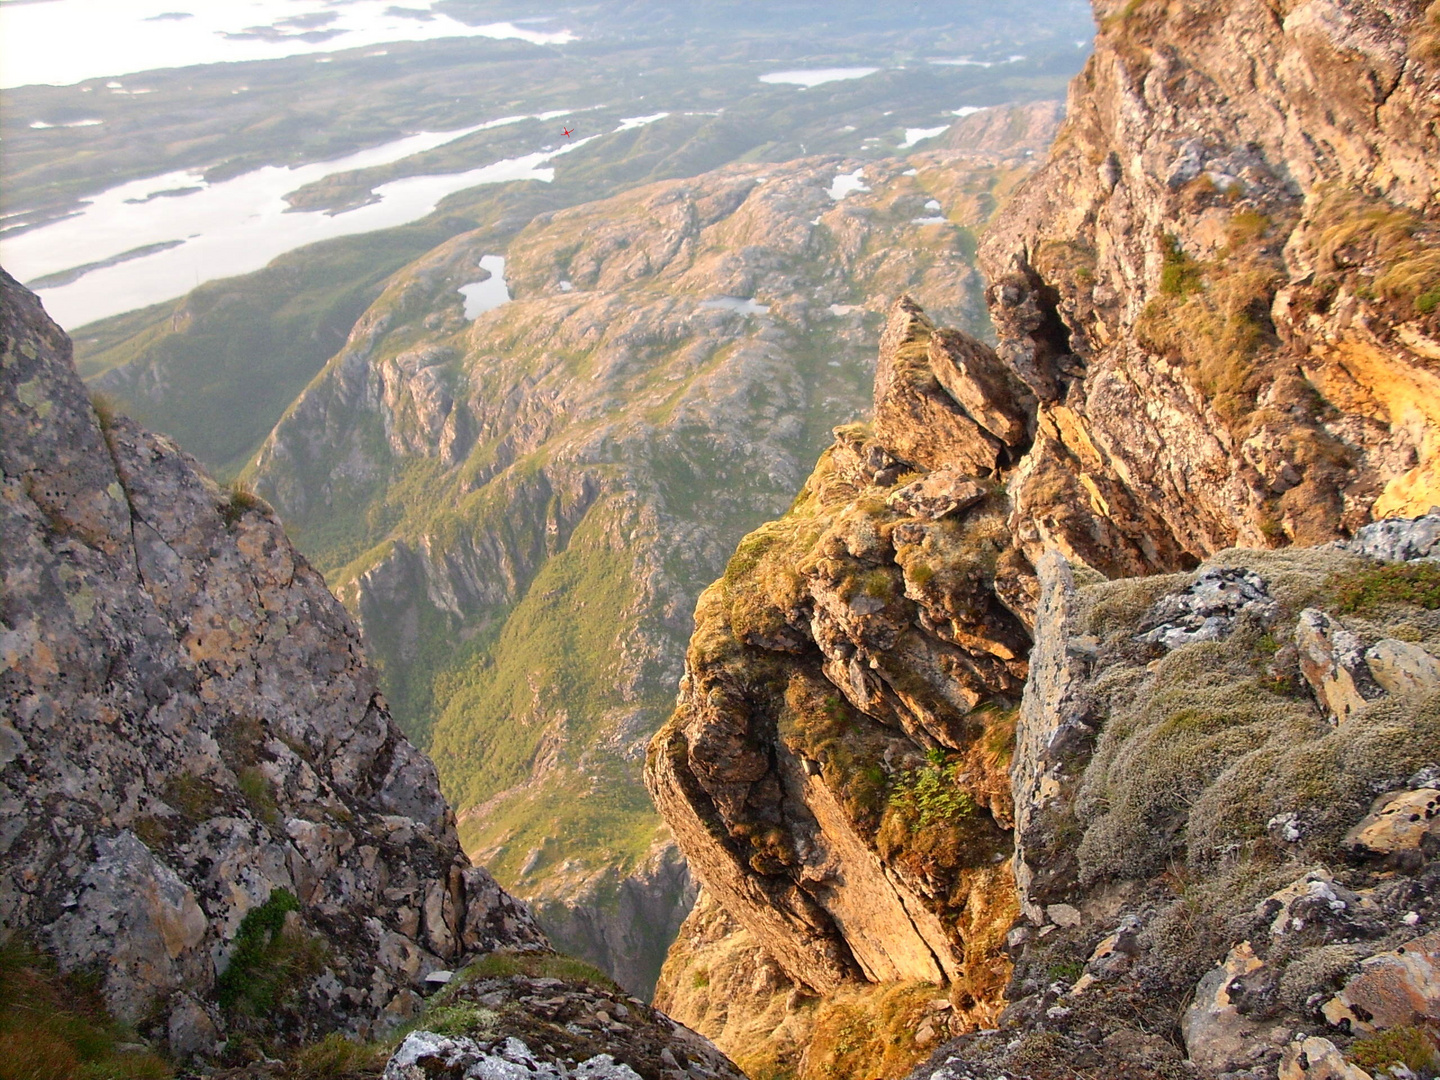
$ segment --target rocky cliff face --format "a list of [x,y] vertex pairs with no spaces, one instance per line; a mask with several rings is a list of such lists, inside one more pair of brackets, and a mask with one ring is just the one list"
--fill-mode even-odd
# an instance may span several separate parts
[[1109,574],[1164,571],[1232,544],[1315,543],[1343,536],[1373,517],[1425,513],[1434,499],[1434,364],[1440,357],[1435,229],[1436,13],[1422,3],[1096,4],[1100,29],[1095,56],[1072,89],[1068,120],[1043,173],[1013,201],[981,251],[1003,355],[1039,399],[1038,442],[1013,490],[1019,543],[1032,556],[1054,546]]
[[349,619],[261,503],[218,490],[172,443],[94,409],[71,364],[69,340],[45,316],[37,300],[8,277],[0,278],[0,460],[4,484],[0,510],[0,658],[0,780],[4,808],[0,924],[54,953],[64,971],[99,968],[110,1010],[180,1055],[214,1053],[228,1037],[298,1040],[329,1030],[381,1028],[415,1013],[425,975],[498,947],[539,947],[545,941],[526,910],[464,858],[433,768],[392,723]]
[[[1233,544],[1261,549],[1345,539],[1373,518],[1413,516],[1430,508],[1440,272],[1434,249],[1438,12],[1421,4],[1097,4],[1101,33],[1048,163],[1012,199],[982,247],[998,349],[935,326],[908,298],[895,305],[882,341],[872,425],[841,429],[788,515],[749,535],[699,605],[678,709],[650,746],[646,781],[707,892],[793,981],[826,995],[913,978],[947,986],[961,1023],[1008,1028],[985,1053],[936,1059],[934,1076],[1182,1075],[1304,1076],[1322,1076],[1321,1009],[1363,959],[1421,935],[1429,915],[1415,905],[1428,855],[1405,856],[1403,880],[1379,890],[1368,850],[1341,843],[1377,797],[1422,802],[1436,745],[1428,686],[1393,673],[1432,670],[1426,568],[1392,571],[1348,556],[1217,556]],[[1290,912],[1301,895],[1374,915],[1374,925],[1281,942],[1241,924]],[[1370,589],[1374,573],[1407,580],[1363,626],[1326,591]],[[1094,587],[1091,622],[1073,622],[1061,577]],[[1264,970],[1263,1006],[1206,967],[1237,975]],[[1122,970],[1126,996],[1074,998]],[[1213,556],[1198,577],[1102,582],[1189,570]],[[1375,1028],[1418,1023],[1428,1006]],[[1311,952],[1364,939],[1349,953]]]
[[[864,410],[882,318],[864,298],[911,288],[956,322],[983,325],[982,283],[973,270],[974,231],[1031,165],[1024,138],[1044,135],[1044,114],[1014,134],[990,132],[986,150],[952,150],[870,165],[826,157],[766,166],[735,166],[538,218],[509,246],[505,274],[513,301],[470,322],[457,289],[483,275],[478,236],[461,236],[396,276],[340,353],[283,420],[259,456],[253,481],[320,561],[378,657],[397,716],[433,751],[469,852],[522,895],[535,898],[551,932],[597,963],[615,962],[622,934],[612,921],[625,895],[662,918],[645,920],[655,938],[627,943],[633,990],[649,990],[686,895],[678,876],[642,877],[659,824],[638,780],[644,744],[672,705],[695,595],[723,568],[726,552],[747,529],[784,510],[833,422]],[[593,894],[600,908],[577,907],[576,893]]]

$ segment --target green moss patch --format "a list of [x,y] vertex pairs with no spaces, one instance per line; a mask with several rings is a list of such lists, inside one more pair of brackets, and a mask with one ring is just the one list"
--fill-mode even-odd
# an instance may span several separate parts
[[1440,609],[1440,564],[1425,562],[1408,562],[1383,565],[1349,574],[1336,574],[1331,580],[1336,608],[1343,613],[1372,613],[1390,605],[1400,604],[1432,610]]
[[1402,1064],[1415,1075],[1428,1075],[1440,1070],[1440,1041],[1435,1034],[1416,1027],[1408,1026],[1392,1029],[1359,1039],[1351,1046],[1348,1056],[1351,1061],[1369,1070],[1389,1069]]

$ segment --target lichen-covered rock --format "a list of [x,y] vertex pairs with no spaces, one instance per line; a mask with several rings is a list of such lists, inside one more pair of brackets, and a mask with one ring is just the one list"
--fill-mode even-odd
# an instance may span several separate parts
[[1345,1026],[1355,1034],[1405,1027],[1423,1027],[1440,1023],[1440,931],[1406,942],[1393,950],[1370,956],[1361,963],[1359,972],[1347,982],[1342,991],[1323,1006],[1323,1013],[1332,1024]]
[[1321,704],[1336,722],[1344,722],[1383,692],[1383,688],[1375,681],[1359,638],[1324,612],[1313,608],[1301,611],[1296,633],[1300,669]]
[[[1017,1075],[1056,1078],[1086,1069],[1105,1076],[1271,1078],[1297,1041],[1323,1036],[1345,1050],[1360,1031],[1326,1003],[1359,971],[1383,972],[1391,1001],[1423,1001],[1399,1027],[1424,1015],[1423,974],[1399,974],[1397,963],[1437,918],[1428,883],[1440,880],[1440,864],[1422,843],[1398,853],[1366,850],[1363,865],[1353,861],[1357,837],[1426,836],[1430,761],[1440,747],[1440,702],[1432,695],[1380,696],[1336,728],[1303,688],[1296,658],[1277,668],[1292,615],[1327,596],[1335,581],[1372,565],[1343,551],[1225,552],[1192,575],[1106,582],[1052,554],[1040,562],[1041,596],[1012,772],[1016,802],[1015,874],[1023,917],[1006,937],[1015,966],[997,1036],[969,1035],[947,1046],[918,1077]],[[1265,582],[1263,604],[1216,637],[1169,647],[1135,632],[1196,595],[1194,582]],[[1350,632],[1362,643],[1400,625],[1429,626],[1419,646],[1432,647],[1440,627],[1415,607],[1398,607]],[[1179,1024],[1188,1050],[1188,1063],[1130,1052],[1158,1024]],[[1382,819],[1379,812],[1401,795],[1403,810]],[[1410,967],[1427,971],[1417,951]]]
[[[899,459],[930,471],[944,465],[969,476],[989,476],[999,461],[1001,443],[970,416],[966,409],[944,388],[930,355],[933,351],[945,359],[954,381],[960,381],[954,356],[966,350],[978,354],[983,344],[954,341],[947,347],[939,343],[936,328],[910,297],[903,297],[895,304],[882,339],[875,380],[875,434],[883,446]],[[1009,433],[1009,424],[990,421]],[[978,393],[973,398],[982,406],[986,399]],[[986,414],[1000,415],[995,409],[981,409]]]
[[408,1035],[385,1066],[384,1080],[531,1080],[744,1080],[743,1074],[707,1040],[639,1000],[593,979],[481,971],[468,973],[433,1001],[427,1018],[444,1025],[444,1033],[421,1028]]
[[1432,835],[1440,843],[1440,789],[1420,788],[1415,790],[1388,793],[1378,798],[1371,812],[1348,833],[1345,839],[1346,846],[1357,852],[1386,855],[1401,851],[1418,849]]
[[1374,522],[1359,529],[1351,540],[1344,543],[1345,549],[1370,558],[1393,562],[1432,558],[1440,544],[1440,514],[1431,513],[1417,518],[1397,518]]
[[1184,592],[1167,595],[1157,602],[1145,620],[1145,625],[1154,627],[1137,636],[1137,640],[1160,644],[1170,650],[1192,642],[1218,640],[1230,634],[1238,618],[1246,616],[1263,625],[1273,617],[1275,609],[1264,580],[1258,575],[1242,568],[1213,568],[1201,574]]
[[1440,661],[1423,649],[1409,643],[1386,638],[1377,642],[1366,650],[1365,659],[1370,675],[1381,688],[1392,693],[1411,694],[1431,691],[1440,686]]
[[1371,1074],[1347,1061],[1339,1049],[1327,1039],[1313,1036],[1292,1043],[1287,1049],[1279,1068],[1278,1080],[1371,1080]]
[[[50,948],[64,970],[99,969],[111,1011],[182,1054],[209,1054],[237,1031],[281,1039],[384,1026],[406,1011],[428,973],[497,947],[539,946],[545,941],[527,911],[463,856],[432,765],[392,724],[350,620],[258,499],[222,491],[168,440],[94,409],[71,363],[69,343],[28,291],[0,276],[0,804],[0,925]],[[258,1011],[248,988],[267,979],[265,992],[275,1007]],[[284,952],[292,977],[267,970]],[[252,951],[236,961],[242,940]]]
[[1242,1014],[1231,996],[1231,988],[1236,982],[1254,974],[1266,966],[1256,956],[1248,941],[1243,942],[1230,950],[1223,963],[1201,979],[1195,989],[1195,999],[1185,1013],[1181,1025],[1190,1060],[1203,1069],[1215,1072],[1232,1072],[1248,1068],[1285,1044],[1291,1033],[1284,1027],[1267,1031],[1264,1024]]

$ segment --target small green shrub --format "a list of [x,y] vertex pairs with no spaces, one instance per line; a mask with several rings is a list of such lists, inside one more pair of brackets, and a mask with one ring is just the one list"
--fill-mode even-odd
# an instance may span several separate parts
[[286,915],[302,910],[298,898],[290,890],[274,889],[265,903],[247,912],[236,935],[230,964],[217,980],[216,994],[219,1004],[231,1017],[263,1018],[285,1005],[305,981],[319,972],[323,966],[327,950],[321,941],[302,931],[286,929]]
[[1357,1040],[1350,1049],[1350,1060],[1364,1068],[1372,1070],[1402,1065],[1418,1076],[1440,1069],[1440,1052],[1434,1036],[1419,1028],[1407,1026],[1396,1028]]
[[1425,562],[1384,564],[1353,574],[1332,576],[1331,583],[1337,609],[1343,613],[1361,613],[1373,611],[1386,604],[1405,604],[1432,610],[1440,608],[1440,564]]
[[942,751],[932,749],[927,754],[927,763],[923,767],[902,772],[895,779],[890,795],[889,805],[915,828],[922,829],[967,817],[976,810],[973,798],[959,786],[957,776],[961,766],[959,762],[947,764]]

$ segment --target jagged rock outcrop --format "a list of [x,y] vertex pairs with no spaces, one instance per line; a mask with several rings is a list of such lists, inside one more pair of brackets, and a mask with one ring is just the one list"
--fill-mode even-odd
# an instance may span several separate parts
[[392,723],[352,623],[261,502],[219,489],[171,442],[94,408],[71,363],[70,344],[30,294],[5,275],[0,278],[0,483],[0,800],[0,925],[55,954],[63,971],[99,969],[110,1010],[180,1056],[215,1053],[225,1039],[254,1034],[287,1042],[335,1029],[377,1030],[414,1014],[425,975],[497,948],[539,947],[545,941],[528,912],[464,857],[433,766]]
[[678,709],[652,743],[646,769],[650,789],[705,888],[799,984],[830,994],[852,981],[952,983],[958,1009],[983,1023],[1007,973],[999,945],[1013,915],[1008,833],[1013,814],[1004,772],[1030,639],[1022,621],[999,597],[1014,584],[1014,569],[997,561],[1005,545],[1005,508],[995,486],[1004,465],[1029,436],[1025,400],[988,346],[957,333],[940,331],[905,297],[892,309],[877,368],[875,425],[842,428],[787,516],[746,537],[721,580],[701,597]]
[[[1432,854],[1418,841],[1378,872],[1355,838],[1398,844],[1393,828],[1365,812],[1425,799],[1434,754],[1432,596],[1423,569],[1380,571],[1361,556],[1430,551],[1433,522],[1365,528],[1355,548],[1273,557],[1258,549],[1344,541],[1377,517],[1415,517],[1431,507],[1440,333],[1435,126],[1440,114],[1440,7],[1418,3],[1116,3],[1096,3],[1101,32],[1049,161],[1004,209],[982,247],[997,349],[947,335],[904,298],[893,308],[878,367],[873,428],[841,430],[788,516],[751,534],[699,606],[678,710],[650,747],[648,782],[706,890],[796,980],[831,995],[848,982],[898,977],[863,958],[891,943],[905,957],[917,937],[930,947],[962,1017],[992,1027],[1012,959],[1002,1033],[934,1060],[924,1076],[1267,1076],[1304,1069],[1309,1037],[1350,1054],[1352,1041],[1315,1011],[1362,959],[1422,932]],[[1269,940],[1249,923],[1310,903],[1359,919],[1332,933]],[[967,868],[1011,845],[1016,925],[1005,925],[1003,890],[968,888]],[[920,786],[955,800],[928,822],[994,832],[936,845],[915,809]],[[938,917],[942,939],[884,911],[887,894]],[[1336,885],[1285,892],[1318,864]],[[875,904],[847,904],[844,886],[863,879]],[[1267,987],[1242,1001],[1234,982],[1258,972]],[[1179,1032],[1180,1003],[1195,994],[1203,1006]]]

